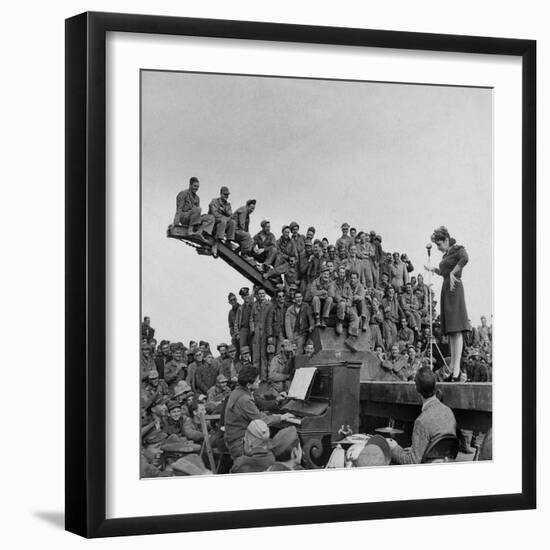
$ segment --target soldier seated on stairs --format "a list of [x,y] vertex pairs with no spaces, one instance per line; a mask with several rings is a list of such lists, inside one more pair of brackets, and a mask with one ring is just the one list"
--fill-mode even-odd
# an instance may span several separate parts
[[200,185],[198,177],[191,177],[189,181],[189,188],[178,193],[176,200],[176,211],[173,223],[174,226],[179,226],[188,227],[188,236],[194,235],[202,237],[206,234],[211,234],[214,226],[214,216],[207,214],[201,214],[200,199],[197,193]]

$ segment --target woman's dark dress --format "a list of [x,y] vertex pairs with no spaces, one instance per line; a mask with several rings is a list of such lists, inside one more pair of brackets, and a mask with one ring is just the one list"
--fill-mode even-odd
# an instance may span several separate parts
[[[468,255],[464,247],[454,243],[444,255],[438,269],[436,269],[436,273],[444,278],[441,293],[440,310],[441,308],[441,330],[445,334],[470,330],[470,325],[465,303],[464,290],[461,279],[462,269],[468,262]],[[458,280],[453,291],[450,288],[450,274],[457,264],[461,267],[455,274]]]

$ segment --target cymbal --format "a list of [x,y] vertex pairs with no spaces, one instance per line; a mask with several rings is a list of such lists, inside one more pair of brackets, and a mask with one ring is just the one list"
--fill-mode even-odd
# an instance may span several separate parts
[[389,427],[377,428],[378,429],[374,430],[380,433],[393,434],[403,434],[405,430],[387,426]]

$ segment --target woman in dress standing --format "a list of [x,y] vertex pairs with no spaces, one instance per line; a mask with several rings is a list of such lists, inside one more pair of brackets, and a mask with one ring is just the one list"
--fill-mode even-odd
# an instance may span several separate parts
[[441,327],[442,333],[449,337],[451,358],[452,381],[458,381],[460,377],[460,365],[463,347],[463,332],[471,329],[466,308],[463,284],[461,280],[462,271],[468,260],[468,254],[463,246],[457,244],[455,239],[451,237],[446,227],[442,226],[434,230],[431,239],[443,256],[438,268],[429,268],[425,266],[425,269],[444,277],[441,291],[440,310]]

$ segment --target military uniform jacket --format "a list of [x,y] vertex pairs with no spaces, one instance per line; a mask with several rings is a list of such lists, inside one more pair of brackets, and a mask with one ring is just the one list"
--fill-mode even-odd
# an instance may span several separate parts
[[386,297],[382,300],[382,307],[384,312],[384,316],[385,320],[392,321],[395,323],[397,323],[403,314],[399,303],[395,295],[393,301]]
[[347,249],[353,242],[353,238],[349,235],[345,236],[342,236],[338,238],[335,244],[337,250],[342,246]]
[[200,199],[198,195],[194,193],[189,189],[181,191],[177,196],[176,199],[177,206],[175,211],[179,213],[189,211],[195,207],[200,207]]
[[344,280],[337,279],[334,284],[335,300],[337,303],[341,302],[345,302],[347,306],[351,306],[352,302],[353,292],[348,282]]
[[215,385],[218,372],[217,366],[214,363],[210,365],[205,361],[196,371],[195,376],[195,385],[197,390],[206,395],[211,387]]
[[335,294],[335,287],[334,282],[330,280],[325,282],[319,277],[312,282],[310,289],[311,297],[318,296],[323,299],[330,297],[334,298]]
[[365,289],[361,283],[357,282],[357,283],[354,288],[350,282],[350,288],[352,292],[352,297],[354,301],[359,301],[365,299],[365,293],[366,295]]
[[230,335],[233,338],[237,336],[238,334],[238,329],[236,329],[235,324],[237,314],[239,307],[239,305],[237,304],[229,310],[228,315],[228,324]]
[[274,234],[270,232],[266,233],[261,231],[254,236],[253,241],[255,245],[262,249],[272,247],[277,247],[277,242]]
[[314,320],[311,308],[308,303],[302,303],[299,309],[295,304],[288,307],[285,317],[285,325],[287,337],[291,339],[297,336],[306,336],[314,326]]
[[298,257],[298,252],[295,241],[290,238],[288,239],[282,237],[277,240],[277,247],[279,252],[283,259],[288,260],[290,256]]
[[218,220],[226,218],[230,218],[232,215],[232,208],[230,202],[221,198],[212,199],[209,206],[209,213],[214,216],[215,219]]
[[266,328],[266,321],[270,307],[270,302],[266,301],[262,302],[256,301],[252,306],[250,318],[250,328],[251,332],[254,332],[256,336],[259,336],[265,334]]
[[275,302],[271,302],[267,315],[266,322],[266,336],[269,337],[279,338],[282,334],[283,337],[285,333],[285,315],[287,307],[284,305],[279,305]]
[[246,206],[242,206],[235,211],[232,216],[233,220],[235,220],[236,224],[236,229],[247,232],[249,231],[249,227],[250,215]]

